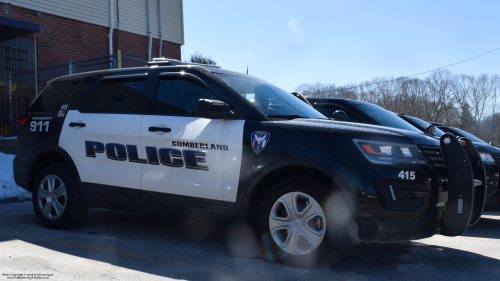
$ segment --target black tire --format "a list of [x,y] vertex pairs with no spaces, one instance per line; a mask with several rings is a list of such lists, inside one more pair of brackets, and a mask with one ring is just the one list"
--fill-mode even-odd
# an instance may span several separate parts
[[[352,229],[354,220],[352,209],[346,199],[342,191],[328,186],[320,181],[308,176],[294,176],[280,181],[271,187],[262,199],[258,212],[257,230],[261,243],[262,248],[267,258],[272,258],[285,265],[290,266],[304,268],[313,268],[331,266],[334,262],[342,257],[352,245],[349,233],[358,231]],[[320,205],[324,211],[326,219],[326,231],[323,240],[319,246],[311,252],[301,255],[293,255],[286,252],[278,246],[271,236],[269,225],[269,215],[274,204],[281,196],[291,192],[296,192],[298,191],[313,197]],[[338,220],[338,213],[346,214],[342,217],[351,217],[353,218]]]
[[[80,225],[85,219],[87,209],[86,208],[83,200],[79,192],[76,179],[70,169],[65,164],[59,163],[51,164],[43,168],[37,175],[32,188],[32,200],[35,213],[40,222],[47,228],[56,229],[65,229],[74,227]],[[43,179],[50,175],[55,175],[63,182],[66,190],[66,196],[64,203],[65,208],[57,218],[53,219],[48,218],[43,214],[38,200],[39,188]]]

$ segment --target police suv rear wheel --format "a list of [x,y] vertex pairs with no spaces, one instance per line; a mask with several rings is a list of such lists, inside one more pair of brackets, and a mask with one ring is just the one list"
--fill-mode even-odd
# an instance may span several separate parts
[[266,256],[274,259],[286,265],[305,268],[328,266],[337,258],[340,248],[337,246],[345,241],[337,241],[339,236],[331,235],[335,227],[342,230],[342,225],[328,220],[328,213],[325,214],[327,200],[334,194],[331,189],[321,182],[309,176],[296,176],[281,180],[270,188],[264,197],[259,208],[257,227],[261,240],[261,245]]
[[49,174],[43,178],[38,188],[37,202],[40,209],[45,218],[52,220],[59,218],[64,212],[67,205],[67,193],[66,188],[62,180],[57,176],[53,174]]
[[34,183],[32,198],[34,210],[37,217],[44,226],[49,228],[56,229],[70,228],[81,223],[85,217],[86,210],[85,205],[77,189],[77,183],[71,171],[67,166],[61,163],[57,163],[46,166],[42,169],[37,176]]

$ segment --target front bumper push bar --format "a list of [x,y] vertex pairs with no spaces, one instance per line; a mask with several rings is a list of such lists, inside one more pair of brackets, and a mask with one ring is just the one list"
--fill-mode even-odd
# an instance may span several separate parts
[[447,236],[457,236],[462,234],[470,224],[476,223],[479,219],[484,209],[486,194],[486,179],[483,165],[480,156],[472,143],[466,137],[459,140],[454,136],[448,133],[444,133],[440,139],[440,144],[444,160],[447,168],[448,182],[448,197],[443,214],[440,233]]
[[473,173],[474,177],[474,202],[472,216],[469,225],[473,225],[478,222],[484,210],[486,202],[487,188],[486,170],[485,169],[480,156],[476,148],[470,140],[466,138],[461,138],[460,141],[464,141],[466,145],[463,147],[469,159]]

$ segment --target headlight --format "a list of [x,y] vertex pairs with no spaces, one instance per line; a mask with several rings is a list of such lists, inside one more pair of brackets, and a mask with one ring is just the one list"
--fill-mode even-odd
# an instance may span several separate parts
[[495,161],[493,157],[492,157],[490,153],[484,152],[479,152],[479,154],[482,160],[483,164],[495,164]]
[[421,154],[417,146],[413,144],[406,144],[377,141],[371,141],[359,139],[353,139],[354,142],[360,150],[370,162],[380,164],[388,164],[392,165],[401,163],[422,164],[426,163]]

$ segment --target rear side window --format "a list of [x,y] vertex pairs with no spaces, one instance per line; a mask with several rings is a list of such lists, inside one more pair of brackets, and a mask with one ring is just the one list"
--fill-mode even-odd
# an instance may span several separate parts
[[201,86],[193,82],[186,80],[160,80],[157,92],[157,96],[154,108],[154,113],[157,114],[173,115],[188,116],[195,116],[195,110],[199,99],[218,99],[207,90]]
[[147,80],[137,80],[133,81],[127,80],[116,80],[104,81],[106,80],[100,82],[90,94],[88,98],[82,106],[82,112],[95,113],[144,113],[149,101],[148,97],[144,92],[147,84]]
[[47,86],[33,102],[30,111],[36,112],[40,112],[51,111],[57,108],[71,92],[73,92],[81,83],[80,79],[76,81],[69,81],[52,83]]

